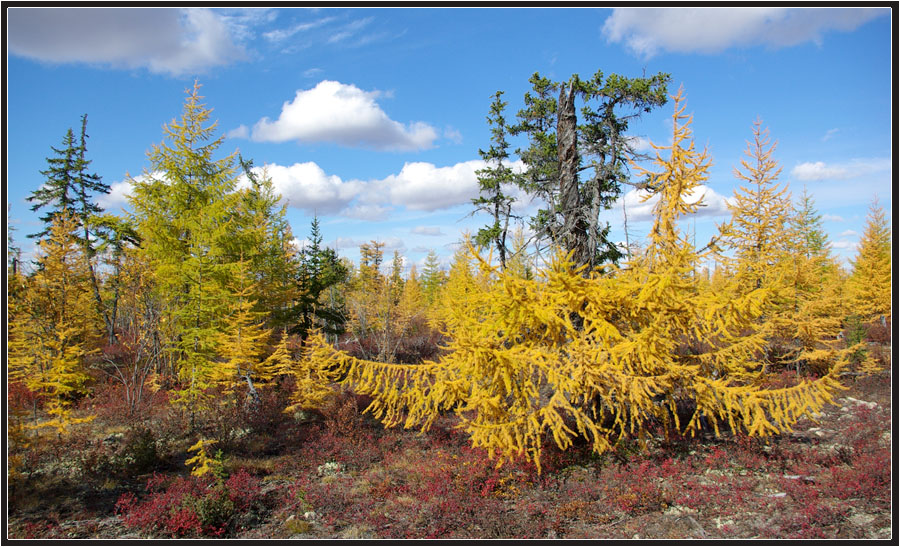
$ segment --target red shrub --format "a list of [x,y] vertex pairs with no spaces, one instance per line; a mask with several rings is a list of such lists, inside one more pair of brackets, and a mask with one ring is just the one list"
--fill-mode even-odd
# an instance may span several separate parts
[[259,481],[253,477],[244,469],[240,469],[238,472],[230,476],[225,482],[225,487],[230,501],[234,503],[235,509],[239,511],[245,511],[250,508],[251,504],[261,496],[261,489]]
[[207,535],[221,537],[232,524],[236,518],[261,501],[261,491],[258,481],[242,469],[230,477],[222,484],[217,484],[192,476],[187,478],[177,477],[172,480],[155,473],[147,482],[146,490],[149,495],[141,502],[133,493],[127,492],[120,497],[116,504],[116,513],[121,515],[126,526],[148,532],[156,532],[178,537]]

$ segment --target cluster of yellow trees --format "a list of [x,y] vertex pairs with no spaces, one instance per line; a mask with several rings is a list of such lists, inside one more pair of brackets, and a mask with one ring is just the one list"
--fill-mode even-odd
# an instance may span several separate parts
[[[270,181],[236,156],[213,160],[218,140],[196,86],[189,93],[182,117],[165,126],[166,142],[151,149],[148,175],[134,182],[130,217],[117,220],[133,229],[132,244],[120,238],[100,252],[84,244],[97,221],[61,207],[40,245],[34,272],[9,271],[8,330],[9,382],[20,382],[43,401],[42,420],[35,402],[32,426],[65,432],[71,424],[91,418],[72,413],[73,404],[104,374],[120,383],[133,412],[146,388],[169,388],[192,418],[246,394],[251,405],[275,378],[293,376],[296,385],[290,410],[322,408],[340,386],[374,397],[369,410],[386,424],[427,429],[441,413],[453,412],[473,443],[504,459],[527,456],[539,464],[541,447],[550,437],[563,449],[582,436],[600,453],[625,437],[644,438],[652,421],[671,431],[694,433],[706,426],[763,435],[788,430],[800,417],[819,411],[840,387],[839,375],[851,365],[870,371],[873,360],[860,357],[864,344],[848,344],[838,336],[850,314],[866,322],[890,313],[890,234],[882,209],[874,205],[849,277],[831,256],[812,201],[805,193],[796,209],[772,157],[774,147],[757,121],[745,159],[735,173],[743,184],[735,194],[731,217],[714,243],[698,250],[677,223],[703,204],[685,200],[707,177],[709,154],[695,149],[682,92],[676,95],[672,146],[658,146],[654,166],[641,171],[648,199],[657,196],[648,244],[624,264],[588,271],[560,252],[541,268],[525,255],[521,233],[503,270],[471,245],[460,248],[446,274],[431,254],[421,277],[414,269],[404,278],[400,254],[384,269],[382,245],[374,241],[361,247],[358,266],[321,247],[315,220],[312,247],[298,251]],[[444,334],[445,346],[422,363],[410,363],[402,344],[436,330]],[[771,388],[771,376],[790,367],[804,373],[792,387]],[[720,265],[712,273],[701,268],[712,257]],[[249,183],[238,186],[238,159]],[[22,411],[10,419],[24,422]]]
[[[686,200],[706,179],[711,160],[706,151],[695,150],[681,92],[675,99],[673,145],[658,147],[653,170],[639,168],[646,177],[647,199],[658,196],[649,244],[623,267],[589,272],[575,267],[571,257],[558,254],[536,279],[497,269],[474,248],[457,256],[441,301],[430,314],[435,325],[446,332],[450,341],[442,358],[411,366],[358,359],[329,345],[321,336],[312,338],[300,366],[322,386],[336,380],[374,398],[369,410],[386,424],[428,429],[441,412],[454,412],[473,443],[503,460],[527,455],[539,466],[542,443],[550,436],[563,450],[577,437],[585,437],[598,454],[626,436],[642,440],[652,420],[667,430],[693,434],[706,424],[718,433],[721,425],[756,436],[789,430],[799,418],[819,412],[841,386],[838,376],[852,364],[871,371],[874,361],[853,362],[864,343],[849,345],[839,338],[842,317],[855,313],[867,321],[890,313],[890,236],[881,211],[875,205],[849,281],[831,255],[809,196],[795,210],[786,189],[775,184],[780,170],[771,157],[774,147],[757,121],[743,164],[734,174],[743,181],[717,243],[698,251],[676,222],[703,204]],[[814,374],[790,387],[771,388],[771,375],[791,366]],[[312,408],[322,404],[322,394],[297,391],[295,404]],[[702,273],[701,263],[714,254],[722,265],[710,278]],[[686,416],[678,411],[681,404],[690,410]]]

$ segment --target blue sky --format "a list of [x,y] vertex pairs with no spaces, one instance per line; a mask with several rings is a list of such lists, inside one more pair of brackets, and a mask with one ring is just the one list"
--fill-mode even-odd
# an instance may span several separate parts
[[[670,72],[672,94],[683,85],[698,146],[708,145],[713,162],[706,191],[707,207],[687,224],[705,242],[727,216],[725,201],[738,185],[732,171],[742,158],[757,116],[779,144],[774,155],[795,198],[806,187],[821,214],[836,255],[852,258],[873,197],[889,212],[892,202],[892,150],[891,9],[685,8],[423,8],[337,9],[11,8],[7,11],[7,79],[6,172],[10,223],[26,256],[34,249],[24,235],[37,231],[38,220],[24,199],[41,184],[51,146],[59,147],[68,127],[78,130],[80,115],[88,113],[88,156],[94,169],[114,191],[102,202],[111,212],[127,206],[128,174],[136,178],[150,166],[145,153],[163,138],[162,125],[180,116],[186,90],[198,79],[224,140],[221,155],[238,150],[258,166],[265,165],[288,204],[288,217],[298,241],[306,238],[313,213],[319,216],[325,241],[356,261],[359,244],[375,238],[419,265],[431,248],[448,260],[464,229],[474,231],[488,219],[469,215],[477,187],[474,171],[482,166],[477,150],[489,147],[490,131],[485,119],[494,91],[504,90],[509,122],[522,106],[530,75],[536,71],[559,82],[576,73],[588,78],[598,70],[629,76]],[[670,143],[672,102],[632,124],[629,132],[642,143]],[[649,230],[649,216],[632,191],[624,197],[630,236],[640,238]],[[605,214],[616,240],[624,240],[622,202]],[[518,211],[527,215],[536,205],[521,202]]]

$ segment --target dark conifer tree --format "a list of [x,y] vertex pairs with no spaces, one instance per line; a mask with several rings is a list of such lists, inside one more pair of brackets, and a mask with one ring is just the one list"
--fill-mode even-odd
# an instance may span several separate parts
[[479,197],[472,199],[477,211],[484,211],[492,216],[492,223],[488,226],[480,229],[475,236],[476,243],[480,245],[491,245],[497,251],[501,267],[506,268],[507,247],[506,242],[511,215],[511,209],[514,198],[507,193],[510,185],[514,183],[512,170],[505,162],[509,159],[507,138],[508,130],[504,115],[504,110],[507,104],[502,98],[503,91],[496,91],[487,120],[491,127],[491,144],[487,151],[479,150],[479,154],[487,164],[485,168],[477,171],[480,193]]

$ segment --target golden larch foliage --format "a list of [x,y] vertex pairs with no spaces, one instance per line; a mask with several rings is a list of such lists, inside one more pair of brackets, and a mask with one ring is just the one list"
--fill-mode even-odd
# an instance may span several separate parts
[[[755,289],[737,297],[709,290],[694,273],[703,257],[677,227],[679,217],[695,211],[702,203],[693,198],[709,166],[708,153],[695,151],[681,92],[675,98],[673,145],[654,148],[670,152],[665,159],[657,152],[655,172],[645,170],[656,217],[648,248],[624,268],[586,272],[574,265],[571,255],[556,254],[537,280],[501,272],[471,246],[457,253],[439,309],[441,324],[450,341],[442,358],[417,365],[388,364],[356,359],[327,345],[321,337],[310,338],[309,361],[328,376],[374,398],[368,410],[387,424],[428,429],[441,411],[454,411],[474,445],[483,448],[500,462],[526,456],[540,468],[542,443],[550,437],[560,449],[568,448],[576,437],[583,437],[600,454],[625,437],[645,438],[651,421],[662,423],[667,432],[696,433],[706,420],[717,433],[722,425],[757,436],[786,431],[801,417],[821,410],[840,386],[837,379],[839,364],[821,378],[784,389],[764,389],[765,377],[759,359],[765,339],[753,328],[773,295],[768,288]],[[685,423],[679,419],[678,405],[686,402],[693,411]]]
[[858,247],[857,255],[852,263],[853,268],[850,280],[851,312],[867,320],[873,320],[883,315],[891,316],[891,232],[883,210],[875,199],[870,207],[865,228]]

